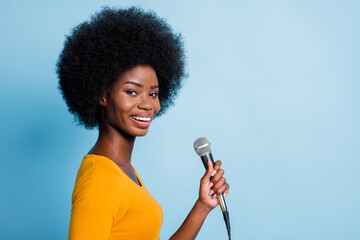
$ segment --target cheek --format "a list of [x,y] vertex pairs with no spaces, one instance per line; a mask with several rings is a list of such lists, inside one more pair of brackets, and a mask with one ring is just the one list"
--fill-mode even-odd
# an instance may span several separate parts
[[113,124],[124,121],[124,120],[128,114],[131,109],[133,104],[130,104],[132,103],[128,101],[124,101],[123,99],[118,99],[113,101],[109,104],[107,108],[108,114],[108,118]]
[[115,102],[115,107],[116,111],[120,114],[124,114],[129,113],[136,105],[136,101],[135,103],[132,99],[128,99],[122,98],[121,99],[117,99]]
[[160,102],[158,99],[154,105],[154,107],[156,114],[160,111],[161,107]]

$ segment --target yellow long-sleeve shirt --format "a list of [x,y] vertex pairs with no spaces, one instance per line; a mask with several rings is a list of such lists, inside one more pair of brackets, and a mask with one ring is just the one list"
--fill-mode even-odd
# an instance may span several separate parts
[[158,202],[153,198],[144,185],[139,176],[135,168],[135,173],[141,185],[141,187],[132,180],[111,160],[103,156],[90,154],[85,156],[78,172],[72,197],[72,206],[69,235],[69,240],[109,240],[121,239],[142,240],[158,240],[163,218],[163,214],[162,209]]

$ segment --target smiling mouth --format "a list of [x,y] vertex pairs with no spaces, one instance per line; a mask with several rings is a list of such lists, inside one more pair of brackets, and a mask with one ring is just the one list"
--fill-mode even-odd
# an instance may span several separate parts
[[143,117],[131,116],[131,118],[133,118],[135,120],[143,122],[150,122],[151,118],[152,117]]

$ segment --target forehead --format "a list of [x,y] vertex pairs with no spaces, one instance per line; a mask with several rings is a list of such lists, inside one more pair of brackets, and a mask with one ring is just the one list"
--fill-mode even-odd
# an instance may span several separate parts
[[121,74],[116,82],[117,84],[122,85],[129,83],[127,82],[132,82],[140,84],[144,86],[145,87],[150,87],[155,85],[157,86],[158,85],[158,81],[157,76],[155,71],[151,66],[147,65],[139,65],[127,70]]

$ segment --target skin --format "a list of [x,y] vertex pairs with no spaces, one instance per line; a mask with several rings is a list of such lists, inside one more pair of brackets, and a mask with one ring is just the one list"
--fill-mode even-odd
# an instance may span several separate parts
[[[147,65],[139,65],[122,73],[114,83],[110,91],[104,95],[100,102],[102,106],[99,125],[99,137],[93,148],[88,153],[107,157],[116,163],[135,183],[140,184],[131,165],[131,156],[135,140],[137,136],[143,136],[147,134],[151,122],[160,109],[160,105],[158,95],[159,88],[156,73],[152,67]],[[170,239],[172,240],[181,239],[185,240],[190,239],[194,239],[199,231],[207,215],[212,209],[218,205],[217,196],[223,192],[225,197],[229,191],[229,186],[223,176],[224,172],[221,168],[221,161],[217,161],[214,166],[209,161],[209,167],[200,182],[199,198],[183,223]],[[150,118],[150,122],[146,123],[135,120],[134,117],[146,117]],[[213,176],[212,180],[209,179]]]
[[131,117],[136,116],[149,115],[153,119],[160,109],[160,103],[157,95],[158,91],[158,81],[155,71],[149,66],[138,66],[123,73],[113,85],[110,91],[104,95],[100,101],[101,109],[99,127],[99,137],[93,148],[88,153],[105,156],[113,161],[135,182],[139,184],[134,171],[131,165],[131,156],[136,136],[143,136],[147,134],[148,128],[139,127]]

